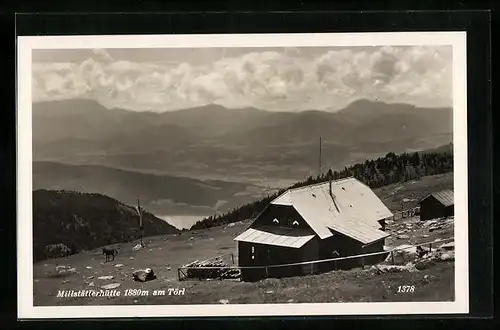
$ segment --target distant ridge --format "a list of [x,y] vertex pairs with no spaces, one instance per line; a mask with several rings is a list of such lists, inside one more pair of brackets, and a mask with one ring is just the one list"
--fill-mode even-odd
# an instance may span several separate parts
[[[180,176],[153,174],[96,165],[72,165],[54,162],[42,162],[34,161],[33,166],[33,189],[65,190],[78,191],[84,193],[98,193],[115,198],[124,203],[135,204],[137,196],[141,196],[141,204],[151,212],[158,215],[171,214],[209,214],[213,212],[214,206],[222,201],[233,199],[235,194],[243,193],[252,185],[248,184],[227,181],[203,180]],[[237,206],[230,203],[222,206],[224,211],[226,207]],[[241,201],[250,197],[241,196],[235,199]]]
[[[359,100],[336,112],[329,112],[312,109],[301,112],[274,112],[252,108],[230,109],[214,104],[188,109],[160,113],[127,111],[122,109],[108,109],[97,102],[86,100],[67,100],[33,104],[33,158],[35,162],[42,161],[78,165],[94,165],[125,169],[135,172],[160,174],[167,176],[192,178],[204,181],[214,179],[227,182],[273,182],[268,184],[282,187],[281,181],[291,182],[300,180],[310,175],[318,175],[318,140],[322,138],[322,162],[332,168],[338,169],[365,159],[372,159],[390,152],[398,153],[432,149],[452,141],[453,127],[453,110],[449,108],[421,108],[406,104]],[[76,177],[68,171],[65,178],[48,166],[38,167],[43,169],[36,182],[44,182],[39,187],[48,189],[73,188],[77,183],[86,188],[77,190],[102,193],[130,204],[130,197],[121,198],[126,191],[120,188],[129,185],[137,185],[128,174],[87,168],[86,174]],[[169,209],[167,213],[157,213],[156,204],[150,203],[150,210],[156,214],[171,214],[173,200],[176,209],[185,208],[178,202],[203,207],[194,214],[212,214],[214,206],[223,203],[229,209],[237,205],[230,205],[232,198],[246,192],[233,185],[223,187],[238,190],[220,194],[223,189],[206,193],[201,197],[200,190],[188,191],[195,186],[186,183],[179,192],[205,200],[197,203],[190,198],[178,198],[177,193],[152,196],[151,201],[157,201]],[[102,186],[92,189],[83,177],[96,177],[99,172]],[[165,180],[161,187],[154,190],[163,192],[174,184]],[[146,183],[149,192],[152,186],[158,187],[159,183]],[[109,181],[117,183],[108,187],[102,183]],[[74,171],[83,172],[84,168],[75,168]],[[136,195],[132,188],[128,193]],[[113,186],[117,189],[109,192]]]

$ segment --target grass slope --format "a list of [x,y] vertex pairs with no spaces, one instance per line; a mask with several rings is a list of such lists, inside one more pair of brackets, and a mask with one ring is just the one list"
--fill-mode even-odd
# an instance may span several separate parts
[[[193,304],[218,303],[221,298],[233,303],[343,302],[378,301],[437,301],[454,300],[454,262],[438,263],[427,269],[414,273],[390,273],[375,275],[368,270],[357,269],[283,279],[268,279],[254,283],[227,281],[177,281],[177,268],[195,260],[201,260],[223,254],[236,252],[234,237],[245,230],[251,222],[247,220],[229,225],[172,235],[159,236],[148,238],[148,248],[137,251],[131,249],[137,242],[117,244],[120,254],[114,262],[104,263],[104,259],[99,250],[85,252],[62,259],[34,263],[34,303],[39,306],[60,305],[108,305],[131,304]],[[404,244],[428,242],[436,239],[453,237],[453,225],[430,232],[428,228],[422,227],[413,217],[387,225],[392,236],[386,242],[388,246],[396,246]],[[423,178],[415,183],[409,182],[402,184],[400,189],[381,188],[374,191],[380,196],[387,196],[388,205],[394,212],[398,205],[398,201],[417,193],[421,195],[437,189],[445,182],[452,182],[453,175],[440,176]],[[58,290],[98,289],[103,285],[111,282],[120,283],[118,290],[135,289],[149,290],[149,297],[88,298],[56,298]],[[151,267],[158,276],[156,280],[144,283],[133,282],[131,275],[133,269]],[[76,268],[77,273],[64,278],[55,275],[55,265],[69,265]],[[167,290],[171,288],[185,288],[185,294],[181,296],[153,296],[154,290]],[[398,285],[415,285],[415,292],[402,294],[397,292]],[[397,232],[404,229],[408,239],[397,239]],[[114,277],[111,281],[97,278],[108,274]],[[122,267],[115,266],[123,263]]]
[[418,180],[413,180],[408,182],[392,184],[375,189],[374,191],[379,198],[383,201],[386,206],[394,212],[405,210],[418,206],[418,201],[433,192],[454,188],[454,175],[452,171],[447,173],[423,177]]

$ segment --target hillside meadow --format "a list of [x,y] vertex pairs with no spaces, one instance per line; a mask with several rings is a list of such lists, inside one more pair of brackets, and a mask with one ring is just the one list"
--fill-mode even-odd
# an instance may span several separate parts
[[[417,272],[407,272],[376,274],[368,268],[281,279],[266,279],[260,282],[248,283],[231,280],[200,281],[196,280],[179,281],[177,268],[196,260],[202,260],[224,254],[233,254],[237,264],[237,253],[234,237],[246,229],[251,222],[247,220],[222,226],[176,234],[147,237],[147,248],[136,251],[132,249],[138,241],[112,245],[120,251],[115,260],[106,263],[100,250],[87,251],[65,258],[42,261],[34,264],[34,302],[36,306],[89,305],[169,304],[268,303],[408,301],[449,301],[454,299],[454,261],[437,263]],[[429,242],[453,237],[454,229],[453,222],[448,221],[441,229],[432,231],[414,218],[408,218],[387,225],[391,236],[385,243],[388,247]],[[377,189],[376,193],[395,211],[402,200],[417,195],[422,196],[443,186],[452,184],[453,174],[449,173],[435,177],[427,177],[414,181]],[[117,290],[138,289],[149,292],[148,296],[101,298],[57,298],[58,291],[63,290],[97,289],[109,283],[119,283]],[[133,281],[131,272],[147,267],[152,268],[159,278],[143,283]],[[170,289],[184,289],[184,295],[153,295],[154,290],[167,291]],[[62,265],[73,268],[76,272],[61,276],[55,268]],[[402,285],[412,285],[416,287],[413,293],[398,293],[397,288]],[[407,235],[398,237],[397,232],[404,231]],[[112,276],[112,279],[102,280],[100,276]]]

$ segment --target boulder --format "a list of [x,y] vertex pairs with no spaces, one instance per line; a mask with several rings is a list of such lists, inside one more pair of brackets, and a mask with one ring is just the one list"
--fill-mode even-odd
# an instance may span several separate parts
[[436,223],[438,221],[434,220],[429,220],[425,221],[422,225],[424,227],[428,227]]
[[147,269],[142,269],[136,270],[132,273],[134,281],[144,282],[153,280],[157,278],[154,272],[151,268],[145,268]]
[[454,250],[455,246],[455,243],[454,242],[451,242],[443,244],[438,248],[441,250]]
[[429,228],[429,232],[431,232],[442,229],[444,227],[437,225],[439,226],[433,226]]
[[122,283],[109,283],[111,284],[102,285],[101,288],[104,289],[114,289],[122,285],[120,284]]
[[412,255],[417,254],[417,250],[416,246],[405,244],[404,244],[396,247],[396,250],[393,252],[396,254],[402,254],[400,253]]
[[439,255],[439,260],[442,261],[450,261],[454,260],[454,252],[452,251],[448,252],[446,252]]
[[402,266],[400,265],[378,265],[372,266],[371,270],[375,272],[377,274],[389,273],[410,272],[418,272],[418,270],[415,265],[415,264],[411,263],[407,263],[407,264]]
[[59,265],[61,266],[56,266],[56,272],[60,275],[66,275],[75,274],[76,272],[76,268],[71,268],[71,266],[65,266]]
[[97,278],[100,280],[109,280],[113,279],[113,276],[109,275],[110,276],[101,276]]

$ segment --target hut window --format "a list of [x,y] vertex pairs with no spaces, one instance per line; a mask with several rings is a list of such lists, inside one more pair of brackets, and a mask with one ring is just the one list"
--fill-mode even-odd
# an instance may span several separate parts
[[294,220],[296,221],[293,221],[292,226],[295,227],[299,226],[299,225],[298,221]]
[[273,221],[273,224],[279,224],[279,220],[275,218]]
[[293,225],[293,219],[288,219],[287,225],[289,226],[287,227],[292,227]]

